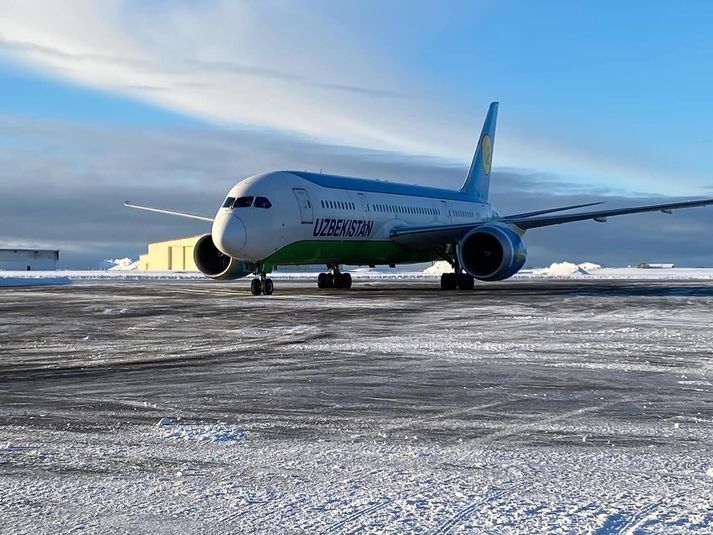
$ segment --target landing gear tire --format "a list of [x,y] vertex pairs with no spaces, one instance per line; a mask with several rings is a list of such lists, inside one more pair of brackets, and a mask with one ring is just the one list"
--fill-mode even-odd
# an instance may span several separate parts
[[459,290],[474,290],[474,277],[466,273],[461,273],[457,275],[457,286]]
[[318,288],[325,289],[333,287],[333,283],[331,274],[325,273],[320,273],[318,276]]
[[260,279],[256,278],[254,278],[251,282],[250,288],[251,290],[251,294],[255,296],[257,296],[261,295],[262,291],[262,285]]
[[455,273],[443,273],[441,277],[441,288],[444,290],[453,290],[457,289],[458,285],[458,279]]
[[334,287],[338,289],[349,289],[352,284],[352,279],[350,273],[339,273],[334,276]]
[[269,278],[265,279],[264,284],[262,289],[265,295],[271,295],[273,294],[274,286],[273,281]]
[[[318,277],[318,288],[323,289],[340,288],[343,286],[340,286],[342,274],[338,274],[334,275],[330,273],[320,273]],[[349,277],[349,283],[351,286],[351,277]]]

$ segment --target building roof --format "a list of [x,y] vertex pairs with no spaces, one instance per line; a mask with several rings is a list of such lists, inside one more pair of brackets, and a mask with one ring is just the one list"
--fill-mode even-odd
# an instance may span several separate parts
[[59,254],[59,249],[50,249],[28,248],[0,248],[0,252],[21,252],[50,253],[54,253]]

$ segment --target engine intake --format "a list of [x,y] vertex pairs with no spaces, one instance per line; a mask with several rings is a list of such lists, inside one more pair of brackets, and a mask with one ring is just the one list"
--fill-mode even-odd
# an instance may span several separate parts
[[457,255],[464,270],[477,279],[485,281],[496,281],[509,278],[522,268],[526,260],[526,248],[519,235],[504,225],[491,224],[479,227],[472,230],[462,238],[457,247]]
[[194,261],[199,270],[208,277],[220,280],[227,280],[240,278],[252,273],[254,265],[231,257],[218,250],[213,241],[211,234],[206,234],[199,238],[194,247]]

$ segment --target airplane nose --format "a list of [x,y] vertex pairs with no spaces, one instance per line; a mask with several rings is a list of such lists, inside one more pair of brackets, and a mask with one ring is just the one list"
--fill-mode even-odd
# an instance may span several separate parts
[[247,237],[247,233],[244,224],[238,217],[231,213],[220,213],[214,220],[211,233],[214,244],[223,253],[235,258],[245,245]]

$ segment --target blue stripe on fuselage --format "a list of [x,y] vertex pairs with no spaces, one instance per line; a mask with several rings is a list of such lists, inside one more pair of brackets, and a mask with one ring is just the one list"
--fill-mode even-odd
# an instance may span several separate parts
[[402,195],[426,197],[427,198],[469,202],[484,202],[479,199],[459,191],[422,186],[383,181],[307,172],[299,171],[285,171],[322,187],[367,192]]

